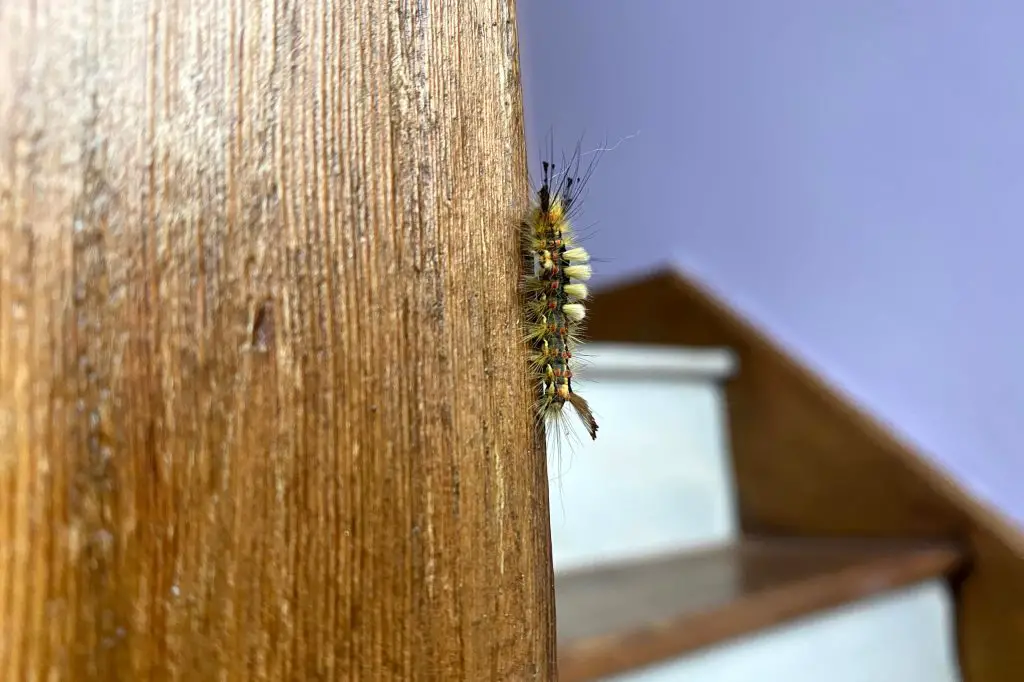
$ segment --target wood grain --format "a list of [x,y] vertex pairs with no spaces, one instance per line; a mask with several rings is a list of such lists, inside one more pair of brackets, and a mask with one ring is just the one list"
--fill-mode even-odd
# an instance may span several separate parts
[[530,390],[518,325],[516,220],[527,192],[513,0],[420,3],[368,0],[139,2],[0,2],[0,676],[4,679],[147,680],[554,680],[554,620],[545,457],[531,423]]
[[727,385],[731,446],[741,525],[747,533],[839,537],[861,536],[880,537],[952,538],[963,542],[969,553],[969,568],[956,580],[960,659],[965,682],[1017,682],[1024,664],[1024,544],[1020,530],[976,500],[877,421],[866,415],[850,398],[820,378],[696,282],[675,271],[664,271],[596,293],[591,305],[589,333],[594,340],[729,347],[737,354],[739,370]]
[[560,669],[562,682],[587,682],[656,663],[819,612],[927,580],[947,577],[958,565],[962,557],[956,547],[936,543],[876,542],[776,539],[745,539],[737,543],[562,575],[556,578]]

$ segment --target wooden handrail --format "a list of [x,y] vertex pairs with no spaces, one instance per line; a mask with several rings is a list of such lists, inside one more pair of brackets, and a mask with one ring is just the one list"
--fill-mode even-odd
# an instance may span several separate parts
[[51,3],[0,4],[0,679],[554,680],[554,616],[544,445],[535,432],[520,321],[517,222],[527,191],[514,4],[479,0],[434,4],[350,0],[158,3]]

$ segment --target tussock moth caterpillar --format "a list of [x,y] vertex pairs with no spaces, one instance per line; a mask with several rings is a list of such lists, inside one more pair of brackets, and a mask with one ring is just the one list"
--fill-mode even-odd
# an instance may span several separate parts
[[598,424],[587,401],[573,390],[574,354],[582,335],[588,293],[586,282],[591,276],[590,256],[576,241],[570,222],[578,207],[578,200],[596,164],[596,158],[582,178],[577,175],[581,155],[577,146],[576,152],[567,164],[566,171],[559,176],[553,163],[547,160],[542,163],[542,184],[535,194],[533,205],[522,223],[522,245],[525,271],[524,276],[526,336],[530,349],[530,368],[537,385],[537,418],[561,433],[572,430],[565,421],[565,404],[571,405],[592,439],[596,439]]

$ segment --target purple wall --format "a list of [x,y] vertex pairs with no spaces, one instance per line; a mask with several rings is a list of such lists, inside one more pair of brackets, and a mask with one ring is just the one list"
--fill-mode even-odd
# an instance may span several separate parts
[[591,183],[582,221],[595,226],[588,244],[608,277],[627,274],[670,260],[695,274],[814,367],[934,458],[979,495],[1024,521],[1024,134],[1024,2],[894,0],[867,2],[693,0],[685,1],[518,0],[531,164],[549,129],[568,147],[584,132],[590,147],[641,131],[604,156]]

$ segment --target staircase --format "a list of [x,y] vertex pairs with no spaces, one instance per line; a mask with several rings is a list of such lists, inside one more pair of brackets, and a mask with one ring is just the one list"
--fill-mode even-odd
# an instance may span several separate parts
[[743,369],[729,350],[593,343],[585,348],[589,364],[576,385],[594,408],[602,427],[598,440],[563,448],[551,464],[551,504],[561,682],[612,680],[623,682],[758,682],[768,680],[811,682],[953,682],[959,680],[949,580],[963,560],[959,548],[936,541],[745,536],[739,528],[723,384]]

